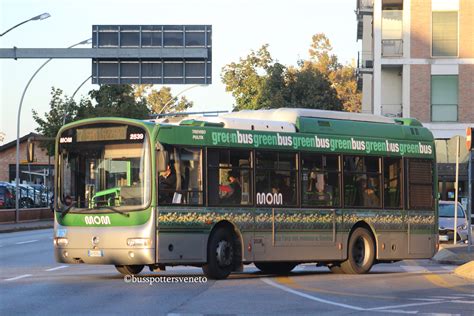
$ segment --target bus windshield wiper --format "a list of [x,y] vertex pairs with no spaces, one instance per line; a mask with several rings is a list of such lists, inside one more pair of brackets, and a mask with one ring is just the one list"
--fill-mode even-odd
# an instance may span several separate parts
[[68,214],[70,210],[71,210],[75,203],[76,202],[72,202],[71,205],[70,205],[65,208],[60,210],[61,218],[62,218],[67,214]]
[[125,216],[128,217],[130,216],[129,213],[121,211],[113,207],[109,206],[99,206],[95,208],[100,209],[107,209]]

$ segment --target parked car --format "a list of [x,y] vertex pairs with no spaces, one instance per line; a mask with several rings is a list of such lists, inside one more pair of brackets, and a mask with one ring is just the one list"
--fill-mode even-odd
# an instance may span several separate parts
[[[455,203],[454,201],[439,201],[439,240],[447,242],[454,239]],[[457,217],[457,240],[461,242],[466,242],[468,238],[468,229],[470,229],[466,214],[461,204],[458,202]]]
[[7,183],[0,183],[0,208],[8,209],[9,208],[14,208],[15,206],[15,202],[14,187],[10,185]]

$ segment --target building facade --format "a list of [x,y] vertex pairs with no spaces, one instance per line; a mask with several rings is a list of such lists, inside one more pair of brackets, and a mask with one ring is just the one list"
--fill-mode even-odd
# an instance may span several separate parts
[[[395,117],[412,117],[419,120],[432,131],[437,141],[437,149],[439,184],[442,199],[453,199],[454,186],[455,136],[464,136],[467,127],[474,126],[474,1],[470,0],[357,0],[357,39],[361,41],[358,63],[359,83],[362,87],[362,112]],[[468,196],[467,173],[467,151],[461,152],[460,193],[461,199]],[[460,144],[464,149],[464,140]]]
[[[49,157],[44,149],[40,147],[40,142],[37,140],[33,140],[35,151],[34,161],[30,163],[27,162],[27,143],[28,139],[33,139],[39,135],[34,133],[30,133],[20,138],[20,147],[19,151],[20,155],[20,183],[37,184],[41,184],[51,188],[52,184],[54,157]],[[16,140],[15,140],[0,147],[0,181],[7,182],[14,182],[16,175]]]

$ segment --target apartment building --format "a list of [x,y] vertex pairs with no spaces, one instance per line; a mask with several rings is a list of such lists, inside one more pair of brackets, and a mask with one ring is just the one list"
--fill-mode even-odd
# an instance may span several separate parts
[[[455,135],[464,136],[467,126],[474,126],[474,0],[357,0],[357,39],[362,42],[358,60],[359,83],[363,92],[362,105],[362,112],[395,117],[411,117],[416,118],[432,131],[437,141],[438,172],[440,177],[439,188],[443,199],[452,199],[454,195],[454,185]],[[467,182],[467,166],[468,154],[465,150],[461,152],[460,193],[462,199],[468,195]],[[460,145],[464,150],[464,140]]]

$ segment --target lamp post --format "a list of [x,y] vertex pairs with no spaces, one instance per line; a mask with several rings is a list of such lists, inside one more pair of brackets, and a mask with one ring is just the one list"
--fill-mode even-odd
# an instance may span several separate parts
[[[72,103],[74,100],[74,98],[76,94],[79,90],[92,76],[89,76],[79,85],[72,95],[70,99]],[[70,103],[66,103],[64,111],[63,120],[62,125],[65,125],[67,115],[68,105]]]
[[[35,77],[42,68],[52,60],[52,58],[47,59],[34,73],[29,80],[23,91],[20,101],[18,110],[17,121],[16,157],[16,179],[15,200],[16,216],[15,220],[18,224],[19,220],[19,180],[20,182],[19,175],[19,159],[20,135],[19,137],[20,131],[20,119],[22,106],[25,94],[30,84]],[[86,44],[91,42],[91,38],[80,42],[68,47],[68,49],[81,45]]]
[[172,98],[167,102],[165,104],[162,108],[158,114],[162,114],[167,107],[180,95],[185,92],[193,88],[201,86],[206,86],[202,84],[195,84],[197,85],[193,85],[181,91]]
[[46,19],[50,17],[50,14],[48,13],[44,13],[42,14],[41,14],[26,20],[22,22],[17,24],[4,32],[0,34],[0,37],[4,35],[10,31],[21,25],[26,23],[30,21],[41,20],[42,20]]

